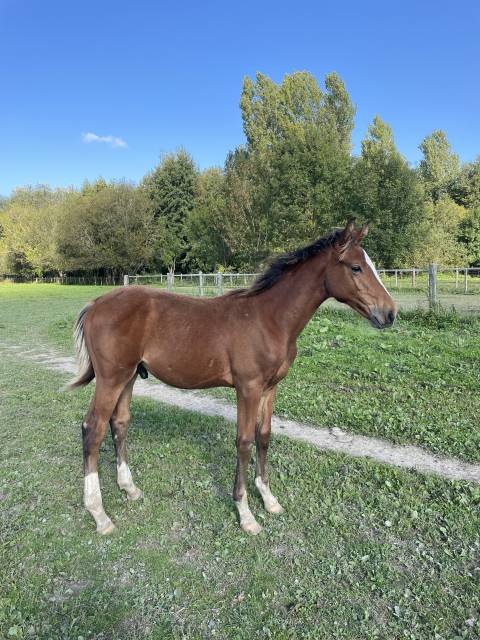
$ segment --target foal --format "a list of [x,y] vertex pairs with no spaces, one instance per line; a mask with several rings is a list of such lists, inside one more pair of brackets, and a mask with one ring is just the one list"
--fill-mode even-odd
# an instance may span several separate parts
[[268,513],[280,513],[283,509],[270,490],[267,478],[266,460],[271,428],[272,410],[277,382],[285,377],[296,355],[296,340],[320,304],[331,296],[349,305],[378,328],[391,327],[397,314],[395,304],[380,280],[370,259],[360,244],[368,229],[367,224],[358,230],[350,220],[344,229],[337,230],[308,246],[280,257],[258,278],[251,288],[209,299],[182,296],[152,288],[136,286],[116,289],[91,302],[81,311],[75,327],[75,335],[80,364],[79,376],[68,386],[72,388],[88,384],[95,377],[96,389],[83,425],[84,481],[84,504],[96,521],[98,533],[107,534],[115,528],[103,508],[98,473],[99,449],[110,423],[116,453],[118,485],[132,501],[143,495],[133,482],[127,460],[126,439],[130,414],[129,409],[134,383],[138,373],[145,376],[147,370],[163,382],[179,388],[194,389],[222,386],[235,387],[237,398],[237,463],[233,494],[242,529],[256,535],[261,529],[248,506],[245,476],[253,442],[257,444],[255,482]]

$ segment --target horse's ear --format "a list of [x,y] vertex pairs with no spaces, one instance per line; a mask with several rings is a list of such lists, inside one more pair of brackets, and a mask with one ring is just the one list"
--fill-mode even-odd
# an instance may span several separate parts
[[344,229],[340,233],[335,245],[336,248],[340,254],[343,254],[351,243],[354,238],[355,226],[355,218],[353,217],[348,220]]
[[368,233],[369,226],[369,222],[365,222],[362,226],[356,233],[355,242],[359,244],[360,244],[365,237]]

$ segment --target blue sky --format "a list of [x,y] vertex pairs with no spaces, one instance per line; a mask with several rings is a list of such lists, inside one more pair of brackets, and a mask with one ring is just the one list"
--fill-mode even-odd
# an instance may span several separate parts
[[[356,152],[369,123],[377,113],[392,126],[399,149],[412,163],[418,162],[420,139],[436,128],[444,129],[455,151],[467,162],[480,153],[480,3],[473,1],[413,1],[276,2],[195,2],[83,0],[79,2],[0,0],[0,194],[7,195],[17,185],[47,183],[53,186],[80,185],[85,178],[125,178],[137,181],[156,164],[161,154],[185,146],[200,167],[223,164],[227,151],[244,141],[238,103],[244,74],[253,76],[258,69],[276,81],[296,70],[309,70],[321,84],[326,73],[336,70],[344,80],[357,109],[354,143]],[[86,139],[83,134],[91,134],[107,140]]]

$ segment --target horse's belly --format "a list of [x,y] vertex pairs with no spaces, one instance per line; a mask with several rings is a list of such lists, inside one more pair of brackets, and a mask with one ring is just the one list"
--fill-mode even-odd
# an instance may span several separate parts
[[193,358],[183,357],[179,354],[171,357],[149,357],[147,353],[143,361],[147,368],[155,377],[169,385],[186,389],[205,388],[219,386],[232,386],[232,378],[229,366],[221,360],[217,358],[209,358],[198,360]]

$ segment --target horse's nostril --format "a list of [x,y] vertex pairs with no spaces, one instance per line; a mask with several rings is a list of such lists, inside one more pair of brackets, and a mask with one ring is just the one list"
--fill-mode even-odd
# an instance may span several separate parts
[[390,324],[393,324],[394,321],[396,316],[395,312],[392,310],[390,310],[387,315],[388,320]]

